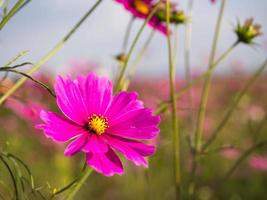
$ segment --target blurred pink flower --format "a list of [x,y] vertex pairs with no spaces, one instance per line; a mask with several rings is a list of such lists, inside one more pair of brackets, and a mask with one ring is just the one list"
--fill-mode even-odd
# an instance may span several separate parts
[[[149,16],[155,4],[154,0],[114,0],[116,1],[124,6],[124,8],[130,12],[133,16],[138,18],[145,19]],[[167,27],[155,16],[153,16],[149,21],[148,23],[151,27],[160,32],[166,35],[167,33]]]
[[42,129],[47,137],[52,139],[56,142],[61,143],[71,141],[63,153],[67,156],[71,156],[79,152],[86,152],[86,163],[99,172],[106,176],[111,176],[115,174],[123,175],[123,167],[119,157],[115,154],[114,150],[118,151],[135,164],[147,167],[148,164],[144,157],[152,155],[155,151],[155,147],[141,142],[140,140],[150,141],[157,136],[159,132],[158,125],[160,120],[159,116],[152,116],[152,110],[144,107],[142,102],[138,99],[138,94],[134,92],[121,92],[114,96],[112,94],[112,84],[108,79],[97,77],[93,72],[87,76],[78,76],[76,80],[72,80],[69,78],[63,78],[59,76],[56,81],[55,88],[57,99],[57,104],[65,116],[42,110],[40,116],[44,123],[35,127]]
[[260,121],[264,118],[265,114],[265,110],[261,107],[256,105],[250,105],[252,106],[248,107],[247,111],[249,119],[253,121]]
[[249,163],[250,167],[251,167],[257,170],[263,171],[267,171],[267,157],[259,156],[261,155],[258,155],[254,156],[249,159]]
[[21,118],[27,121],[33,122],[34,123],[38,121],[39,119],[39,115],[41,110],[44,109],[44,106],[36,102],[31,101],[25,102],[23,102],[13,98],[10,98],[6,101],[5,106],[10,109],[14,112]]
[[223,150],[222,149],[222,154],[226,159],[233,160],[237,158],[240,154],[240,151],[238,149],[234,148],[227,148]]

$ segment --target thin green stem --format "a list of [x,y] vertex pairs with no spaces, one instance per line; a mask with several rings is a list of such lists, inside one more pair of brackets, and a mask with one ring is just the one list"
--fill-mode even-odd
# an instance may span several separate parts
[[[185,69],[185,74],[186,84],[192,83],[191,82],[191,50],[192,30],[192,16],[193,10],[194,0],[188,0],[187,10],[188,20],[186,21],[185,32],[185,49],[184,53]],[[188,105],[190,109],[189,112],[188,119],[189,127],[189,132],[188,136],[191,142],[191,137],[194,129],[193,123],[194,117],[194,112],[192,112],[193,102],[193,97],[192,90],[189,90],[187,97],[188,101]]]
[[176,102],[175,87],[175,66],[173,60],[172,49],[170,31],[170,0],[166,0],[166,4],[167,34],[168,52],[169,68],[170,89],[171,108],[172,110],[172,124],[173,144],[173,159],[174,167],[173,165],[174,171],[174,177],[175,191],[176,199],[180,199],[181,195],[181,175],[180,148],[180,134],[178,128],[177,106]]
[[231,117],[239,103],[246,94],[247,92],[256,81],[262,73],[266,67],[267,65],[267,58],[264,63],[262,65],[255,73],[250,80],[249,79],[245,86],[240,92],[236,98],[232,103],[229,108],[222,120],[217,127],[209,139],[203,146],[203,151],[207,149],[218,136],[218,135],[223,129]]
[[[86,13],[71,30],[67,33],[65,37],[63,37],[61,41],[57,44],[56,45],[53,49],[33,66],[27,73],[27,75],[31,75],[33,73],[37,70],[63,48],[64,45],[75,32],[81,25],[93,12],[103,0],[98,0]],[[0,99],[0,105],[2,105],[4,101],[18,89],[27,79],[26,77],[23,77],[12,86]]]
[[69,194],[68,195],[66,199],[67,200],[72,200],[76,194],[80,189],[82,186],[86,181],[88,177],[89,177],[93,170],[92,168],[87,167],[83,173],[80,180],[79,180],[75,186],[73,186],[73,188]]
[[123,53],[126,52],[129,39],[130,34],[134,20],[135,20],[135,17],[131,17],[131,18],[127,26],[123,42],[122,51]]
[[220,182],[225,183],[226,180],[228,180],[238,167],[248,156],[256,150],[266,145],[267,145],[267,141],[264,141],[260,142],[246,150],[233,165],[226,173],[224,176],[223,180]]
[[128,77],[129,77],[130,80],[131,78],[135,72],[137,67],[145,53],[155,34],[155,30],[151,30],[151,34],[150,32],[149,36],[144,45],[140,51],[138,55],[134,61],[133,62],[133,66],[132,64],[131,71],[129,73]]
[[2,30],[2,29],[11,18],[23,7],[28,3],[31,1],[29,0],[28,0],[24,2],[24,0],[18,0],[16,3],[8,13],[8,14],[4,16],[4,17],[0,23],[0,30]]
[[[180,91],[176,93],[176,99],[178,99],[189,90],[197,83],[202,80],[202,79],[207,77],[211,72],[213,70],[219,66],[219,65],[234,49],[236,47],[238,43],[235,43],[229,47],[213,64],[211,68],[207,71],[201,75],[197,78],[193,80],[185,86],[182,88],[178,90]],[[155,113],[158,114],[159,114],[165,111],[168,107],[171,101],[169,100],[167,101],[161,102],[160,106],[158,108]]]
[[117,92],[122,88],[122,84],[124,77],[129,61],[130,58],[137,43],[144,29],[145,29],[146,25],[149,21],[154,15],[158,8],[160,4],[160,0],[152,10],[140,28],[135,37],[130,47],[129,51],[126,56],[126,59],[121,68],[118,78],[115,88],[115,92]]
[[15,68],[10,68],[12,69],[7,69],[1,70],[0,68],[0,71],[11,72],[21,75],[27,78],[35,83],[39,85],[45,89],[46,89],[49,94],[55,98],[56,98],[56,95],[55,94],[48,86],[41,82],[35,79],[31,76],[23,72],[22,72],[15,70],[13,69]]
[[9,165],[1,155],[0,154],[0,159],[3,163],[7,169],[11,177],[15,192],[15,199],[17,200],[19,199],[18,194],[18,190],[16,182],[16,179]]
[[217,50],[217,46],[220,33],[223,16],[225,5],[226,0],[222,0],[219,13],[216,24],[214,37],[213,39],[211,53],[208,66],[208,71],[207,75],[205,79],[202,93],[200,106],[198,114],[197,119],[196,129],[194,137],[194,150],[192,153],[193,160],[191,174],[191,182],[189,190],[190,195],[192,199],[195,199],[196,191],[196,173],[198,165],[198,152],[199,152],[201,148],[202,136],[203,126],[205,118],[206,110],[208,99],[213,69],[213,65],[215,58],[215,57]]
[[[195,147],[198,152],[201,148],[201,143],[202,137],[203,125],[205,118],[206,110],[208,99],[211,81],[212,75],[213,70],[210,70],[205,80],[204,84],[203,89],[200,106],[198,114],[197,124],[196,128],[195,137]],[[211,53],[209,62],[209,66],[208,69],[211,69],[214,62],[215,56],[216,54],[218,41],[220,33],[223,16],[225,5],[226,0],[222,0],[219,14],[218,19],[216,24],[215,33],[213,41]]]

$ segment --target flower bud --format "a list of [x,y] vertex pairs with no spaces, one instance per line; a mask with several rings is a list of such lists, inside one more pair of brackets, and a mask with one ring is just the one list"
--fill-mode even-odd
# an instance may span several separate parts
[[241,42],[248,44],[252,44],[254,38],[260,35],[262,35],[261,29],[261,25],[253,23],[253,18],[248,18],[242,26],[239,22],[237,25],[236,29],[235,30],[236,35],[237,33],[238,41]]

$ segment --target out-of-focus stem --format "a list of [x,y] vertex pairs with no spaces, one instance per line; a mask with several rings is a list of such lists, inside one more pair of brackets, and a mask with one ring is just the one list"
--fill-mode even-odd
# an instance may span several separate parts
[[191,174],[191,184],[189,187],[189,194],[193,200],[194,198],[195,200],[196,186],[196,174],[198,162],[198,153],[201,149],[201,145],[203,126],[205,118],[206,110],[208,99],[210,86],[212,75],[213,70],[209,70],[213,68],[213,65],[217,49],[217,46],[220,33],[223,16],[225,5],[226,0],[222,0],[219,13],[216,24],[214,37],[213,39],[211,53],[209,61],[208,68],[208,73],[205,79],[201,98],[201,101],[197,118],[196,131],[194,137],[194,151],[192,151],[193,160]]
[[[191,62],[190,58],[191,54],[191,48],[192,30],[192,14],[193,10],[194,0],[188,0],[187,10],[188,20],[186,21],[185,32],[185,50],[184,54],[185,66],[185,79],[187,84],[189,84],[191,81]],[[189,133],[192,132],[193,132],[194,128],[193,126],[194,114],[192,111],[193,104],[192,95],[192,90],[189,90],[187,97],[188,101],[189,109],[188,121],[190,129],[189,128]],[[193,134],[189,134],[189,139],[192,135]]]
[[144,29],[145,29],[146,25],[149,21],[154,15],[158,8],[160,4],[160,0],[152,10],[149,15],[144,22],[137,33],[130,47],[129,51],[126,56],[126,59],[123,64],[120,71],[117,82],[115,88],[115,92],[117,92],[121,89],[122,85],[122,84],[124,77],[129,61],[130,58],[137,43]]
[[180,151],[180,134],[178,128],[178,124],[177,109],[175,91],[175,66],[173,62],[172,47],[171,43],[170,30],[170,0],[166,0],[166,5],[167,33],[168,53],[169,65],[169,69],[170,89],[170,94],[172,113],[172,124],[173,144],[173,153],[174,173],[174,177],[175,191],[176,199],[180,199],[181,195],[181,172]]
[[78,180],[76,184],[68,195],[66,199],[67,200],[72,200],[73,198],[80,189],[82,186],[86,181],[88,177],[89,177],[93,170],[92,168],[87,167],[83,173],[79,181]]
[[127,46],[128,44],[129,38],[133,23],[135,19],[135,17],[131,17],[130,21],[128,23],[125,34],[123,42],[122,51],[123,52],[125,52],[127,50]]
[[[235,43],[229,47],[213,64],[211,68],[207,71],[192,81],[182,88],[178,90],[180,91],[176,93],[176,99],[179,99],[183,94],[189,90],[197,83],[201,80],[209,75],[211,71],[215,69],[233,50],[237,45],[237,43]],[[158,108],[155,113],[158,114],[159,114],[165,111],[169,105],[171,101],[169,100],[170,101],[162,102]]]
[[228,180],[238,167],[243,161],[245,159],[253,152],[258,149],[262,147],[267,145],[267,141],[264,141],[260,142],[246,150],[233,165],[226,173],[224,176],[223,180],[220,182],[225,183],[226,180]]
[[[30,75],[33,73],[37,70],[63,48],[64,45],[74,33],[80,26],[93,12],[103,0],[98,0],[86,13],[78,22],[67,34],[51,51],[40,60],[25,74]],[[4,101],[17,90],[27,79],[26,77],[23,77],[12,86],[0,99],[0,105],[3,104]]]
[[249,79],[245,86],[240,92],[234,101],[233,101],[224,117],[215,130],[207,142],[204,144],[202,149],[203,151],[207,149],[217,137],[231,117],[236,108],[241,100],[245,95],[250,88],[256,81],[262,73],[266,67],[267,65],[267,59],[262,65],[255,73],[250,80]]
[[152,30],[150,34],[149,35],[149,36],[144,45],[140,51],[140,52],[136,58],[133,62],[133,64],[129,73],[129,79],[131,79],[131,78],[135,72],[137,67],[145,53],[155,34],[155,30]]
[[[203,129],[203,125],[205,118],[206,110],[208,99],[212,74],[213,70],[210,70],[205,80],[204,84],[203,89],[200,106],[198,114],[197,124],[196,128],[195,139],[195,148],[198,152],[201,148],[202,133]],[[215,35],[213,41],[211,53],[209,62],[209,66],[208,69],[211,69],[214,62],[215,57],[217,49],[218,40],[220,33],[223,16],[225,5],[226,0],[222,0],[219,14],[215,30]]]
[[2,30],[2,29],[11,18],[22,8],[31,1],[29,0],[26,1],[22,0],[18,0],[14,6],[12,8],[4,17],[1,21],[0,24],[0,30]]

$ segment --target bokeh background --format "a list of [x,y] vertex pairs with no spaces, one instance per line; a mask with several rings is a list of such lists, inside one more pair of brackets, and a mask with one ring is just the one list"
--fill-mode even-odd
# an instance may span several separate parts
[[[265,72],[248,91],[215,142],[210,148],[210,152],[201,159],[201,166],[197,172],[197,194],[199,200],[229,199],[236,200],[266,199],[267,171],[267,150],[266,145],[254,151],[243,160],[231,178],[223,182],[225,174],[247,149],[260,142],[267,140],[266,118],[267,114],[267,89]],[[11,153],[19,157],[28,165],[35,180],[36,189],[46,196],[70,182],[82,169],[84,158],[82,154],[69,158],[63,155],[65,144],[59,145],[44,137],[42,132],[33,127],[39,122],[39,109],[46,108],[59,112],[54,99],[47,91],[28,80],[21,89],[0,108],[0,150]],[[114,78],[119,66],[114,56],[120,53],[125,30],[131,15],[113,0],[104,2],[68,42],[61,51],[48,62],[34,77],[52,88],[56,74],[71,74],[72,78],[79,74],[86,74],[93,71]],[[29,53],[22,57],[19,62],[27,61],[35,63],[54,46],[92,5],[95,1],[77,0],[42,0],[31,2],[10,20],[0,33],[0,67],[22,50],[29,50]],[[108,178],[94,172],[90,177],[75,199],[81,200],[96,199],[110,200],[153,199],[157,200],[174,199],[174,192],[172,168],[172,145],[170,117],[171,112],[167,111],[161,114],[160,136],[153,143],[158,146],[156,154],[150,158],[150,169],[135,166],[124,159],[125,175]],[[252,47],[241,45],[217,68],[213,79],[204,130],[204,139],[209,138],[231,104],[266,57],[267,47],[267,36],[263,35],[255,40],[259,45]],[[168,62],[166,38],[161,33],[156,33],[128,89],[137,91],[146,105],[156,110],[163,100],[169,100]],[[191,59],[193,78],[206,70],[216,20],[219,9],[219,2],[212,4],[207,0],[195,1],[192,23],[193,27]],[[219,45],[218,55],[230,46],[236,39],[233,29],[239,18],[242,23],[248,17],[254,17],[256,22],[263,26],[262,31],[267,33],[267,1],[259,0],[228,0]],[[186,136],[193,133],[202,89],[202,81],[191,89],[192,99],[191,105],[187,92],[178,99],[178,108],[182,137],[183,180],[186,186],[189,182],[189,175],[192,162]],[[184,26],[179,28],[179,43],[176,86],[178,93],[186,84],[184,77]],[[12,182],[4,166],[0,164],[0,199],[12,199]],[[0,93],[4,93],[20,76],[11,76],[0,86]],[[148,27],[139,42],[133,57],[135,57],[152,30]],[[30,191],[30,184],[24,183],[28,199],[44,199],[39,195]],[[131,37],[132,39],[143,22],[136,19]],[[188,0],[180,0],[179,8],[186,9]],[[21,165],[21,172],[26,179],[31,179]],[[56,198],[64,200],[64,194]]]

